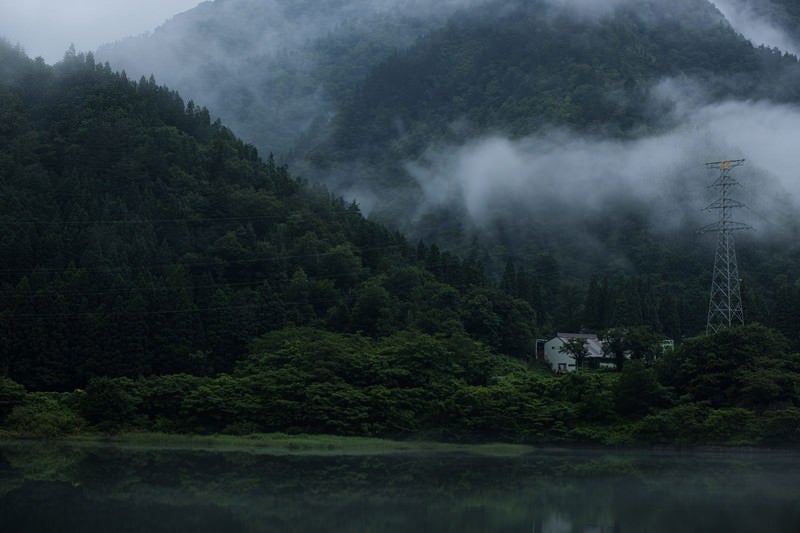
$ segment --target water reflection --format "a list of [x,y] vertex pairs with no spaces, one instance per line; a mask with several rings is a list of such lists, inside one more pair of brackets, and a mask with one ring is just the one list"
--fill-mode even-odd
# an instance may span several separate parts
[[196,451],[136,451],[107,448],[38,447],[9,445],[0,447],[0,529],[4,531],[214,531],[237,532],[386,531],[582,533],[800,531],[800,456],[792,453],[757,452],[672,454],[651,452],[544,451],[519,458],[491,458],[466,455],[394,455],[347,457],[274,456]]

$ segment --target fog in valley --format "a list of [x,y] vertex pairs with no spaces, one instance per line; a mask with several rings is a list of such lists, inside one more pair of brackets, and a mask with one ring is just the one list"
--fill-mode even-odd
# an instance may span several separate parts
[[[535,220],[537,224],[574,224],[622,204],[642,206],[654,230],[689,236],[699,227],[714,221],[718,213],[702,211],[714,198],[715,191],[707,189],[716,176],[703,165],[708,161],[745,158],[747,163],[735,173],[743,186],[735,193],[750,209],[737,212],[737,219],[752,225],[758,238],[783,238],[792,212],[800,206],[800,191],[792,158],[796,132],[800,129],[800,109],[793,104],[728,97],[719,100],[707,79],[667,78],[649,83],[647,127],[620,135],[600,129],[584,133],[562,125],[546,126],[522,138],[502,129],[485,129],[461,120],[452,124],[457,141],[432,139],[419,155],[400,161],[391,177],[365,159],[347,159],[320,168],[306,158],[328,147],[342,100],[377,64],[467,11],[492,4],[487,0],[372,2],[365,0],[310,2],[231,0],[208,2],[165,23],[150,34],[103,46],[97,51],[98,59],[126,69],[130,77],[155,75],[157,81],[178,89],[185,98],[197,101],[264,154],[271,152],[300,176],[327,184],[333,191],[358,202],[363,212],[406,232],[412,237],[437,238],[429,222],[444,213],[463,219],[460,225],[468,231],[493,232],[498,221]],[[703,31],[717,24],[729,24],[751,41],[794,53],[793,39],[741,0],[723,0],[684,23]],[[637,10],[636,1],[547,0],[554,15],[603,21],[620,9]],[[660,24],[659,7],[641,13],[642,24]],[[501,16],[503,10],[487,10],[485,16]],[[398,139],[404,135],[399,119],[396,123]],[[623,97],[612,93],[605,95],[610,100]]]
[[[776,26],[773,20],[760,13],[759,8],[769,6],[770,1],[744,0],[713,0],[714,5],[722,12],[733,28],[755,44],[777,49],[798,56],[800,51],[800,42],[797,35],[792,35],[783,28]],[[781,17],[777,13],[775,17]]]
[[[51,68],[0,42],[0,186],[5,195],[0,280],[0,531],[311,531],[613,533],[800,531],[800,337],[796,327],[800,305],[800,183],[796,156],[800,115],[800,37],[779,20],[788,0],[264,0],[64,2],[0,0],[0,34],[56,66]],[[728,312],[740,281],[743,303],[716,335],[710,332],[719,275],[714,236],[697,231],[718,221],[720,161],[738,160],[733,218],[753,231],[737,233],[742,269],[726,270]],[[737,264],[732,246],[719,246],[718,263]],[[53,48],[74,47],[59,65]]]
[[[489,0],[411,0],[374,2],[366,0],[289,1],[216,0],[168,18],[142,35],[113,40],[96,51],[97,58],[127,72],[130,79],[151,76],[202,105],[265,155],[270,152],[304,178],[324,182],[336,192],[358,202],[363,212],[415,235],[419,222],[440,210],[463,215],[465,227],[488,228],[500,219],[575,217],[571,214],[594,215],[626,201],[645,205],[654,228],[687,231],[716,215],[701,212],[714,196],[706,187],[715,178],[702,163],[731,158],[747,158],[747,165],[736,172],[743,185],[737,194],[751,209],[740,216],[763,236],[776,233],[800,202],[800,192],[792,157],[800,111],[795,105],[762,99],[717,98],[704,81],[691,78],[668,78],[650,83],[648,126],[622,136],[599,129],[586,133],[561,125],[546,126],[520,138],[507,131],[456,121],[451,127],[471,132],[452,140],[431,139],[418,156],[399,161],[399,174],[386,181],[385,171],[362,159],[340,160],[321,169],[309,161],[318,150],[325,150],[341,110],[337,107],[375,66],[465,12],[493,5]],[[796,39],[765,16],[763,6],[743,0],[718,0],[691,25],[729,24],[754,43],[796,53]],[[554,15],[604,20],[620,9],[637,9],[633,0],[546,0]],[[195,2],[171,3],[173,13]],[[503,10],[488,8],[484,16],[501,16]],[[658,24],[642,12],[644,24]],[[47,12],[54,17],[67,6]],[[101,13],[112,12],[113,6],[107,5]],[[608,100],[622,97],[610,92]]]
[[737,214],[752,225],[768,231],[800,207],[800,184],[793,155],[797,132],[800,128],[800,107],[761,101],[704,102],[701,88],[684,80],[665,80],[652,90],[653,105],[670,111],[663,118],[663,131],[626,139],[576,133],[564,128],[556,128],[522,139],[512,139],[501,134],[487,135],[460,145],[431,147],[421,159],[407,163],[406,168],[425,195],[416,216],[460,200],[474,224],[490,223],[499,216],[509,216],[508,209],[524,212],[569,213],[574,215],[597,214],[618,202],[628,200],[646,204],[653,223],[662,229],[672,231],[717,215],[699,213],[716,194],[706,188],[715,180],[716,172],[705,169],[704,162],[745,158],[748,162],[734,174],[743,186],[735,192],[752,209]]

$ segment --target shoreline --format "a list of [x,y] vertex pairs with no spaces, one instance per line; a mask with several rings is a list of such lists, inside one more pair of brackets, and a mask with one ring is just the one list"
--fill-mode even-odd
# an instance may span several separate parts
[[630,452],[646,452],[654,454],[697,453],[796,453],[800,450],[795,447],[736,445],[727,446],[713,445],[678,446],[637,444],[619,445],[582,445],[571,443],[518,444],[498,442],[476,443],[456,443],[426,440],[396,440],[387,438],[304,434],[264,433],[245,435],[193,435],[151,432],[129,431],[112,435],[88,433],[52,438],[43,438],[10,433],[0,433],[0,446],[33,443],[55,446],[86,447],[111,447],[124,450],[142,450],[204,451],[223,453],[247,453],[255,455],[292,456],[352,456],[414,454],[468,455],[485,457],[516,458],[539,453],[590,453],[605,452],[623,454]]
[[223,452],[239,452],[260,455],[309,455],[326,456],[412,454],[426,453],[431,454],[462,454],[499,457],[519,457],[532,453],[542,448],[531,445],[496,442],[476,444],[452,443],[422,440],[395,440],[383,438],[319,435],[272,433],[263,433],[247,435],[192,435],[131,431],[113,435],[95,434],[84,434],[51,438],[41,438],[10,434],[0,434],[0,445],[29,442],[80,447],[95,447],[110,446],[121,449],[136,450],[188,450]]

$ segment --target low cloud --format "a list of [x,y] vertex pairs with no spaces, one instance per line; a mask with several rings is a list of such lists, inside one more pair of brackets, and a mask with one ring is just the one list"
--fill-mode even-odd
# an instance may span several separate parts
[[688,105],[692,100],[671,82],[664,82],[654,92],[658,99],[673,98],[676,105],[664,122],[673,125],[661,132],[634,139],[618,139],[584,135],[560,127],[522,139],[513,139],[500,135],[484,136],[461,145],[432,148],[420,159],[407,164],[406,169],[423,191],[425,198],[415,216],[419,217],[435,209],[457,205],[463,208],[472,222],[479,227],[516,214],[560,217],[565,213],[600,213],[619,202],[640,202],[647,206],[654,225],[668,229],[700,221],[713,222],[715,215],[700,212],[713,198],[715,193],[707,188],[717,174],[705,168],[704,162],[745,158],[748,163],[735,173],[742,186],[736,192],[736,196],[751,207],[738,217],[769,232],[800,206],[800,183],[795,156],[800,120],[800,107],[762,102],[741,101]]
[[601,16],[611,13],[617,8],[623,5],[631,4],[635,0],[547,0],[547,2],[556,7],[569,9],[580,15],[589,16]]
[[49,63],[54,63],[62,59],[70,44],[74,44],[78,51],[91,51],[102,43],[149,31],[175,14],[195,6],[201,0],[60,0],[56,2],[49,0],[0,0],[0,34],[14,43],[19,42],[31,57],[41,56]]
[[713,0],[714,4],[726,18],[734,29],[757,46],[762,45],[772,48],[776,48],[800,57],[800,46],[799,42],[758,11],[752,2],[745,0]]

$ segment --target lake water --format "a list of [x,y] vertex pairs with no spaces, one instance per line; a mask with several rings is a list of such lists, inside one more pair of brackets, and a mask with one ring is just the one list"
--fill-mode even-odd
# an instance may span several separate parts
[[438,532],[622,533],[695,532],[800,532],[800,454],[774,451],[666,452],[544,450],[517,457],[488,457],[465,454],[404,454],[361,456],[274,456],[232,452],[140,450],[85,446],[75,447],[9,443],[0,445],[0,532],[13,532]]

